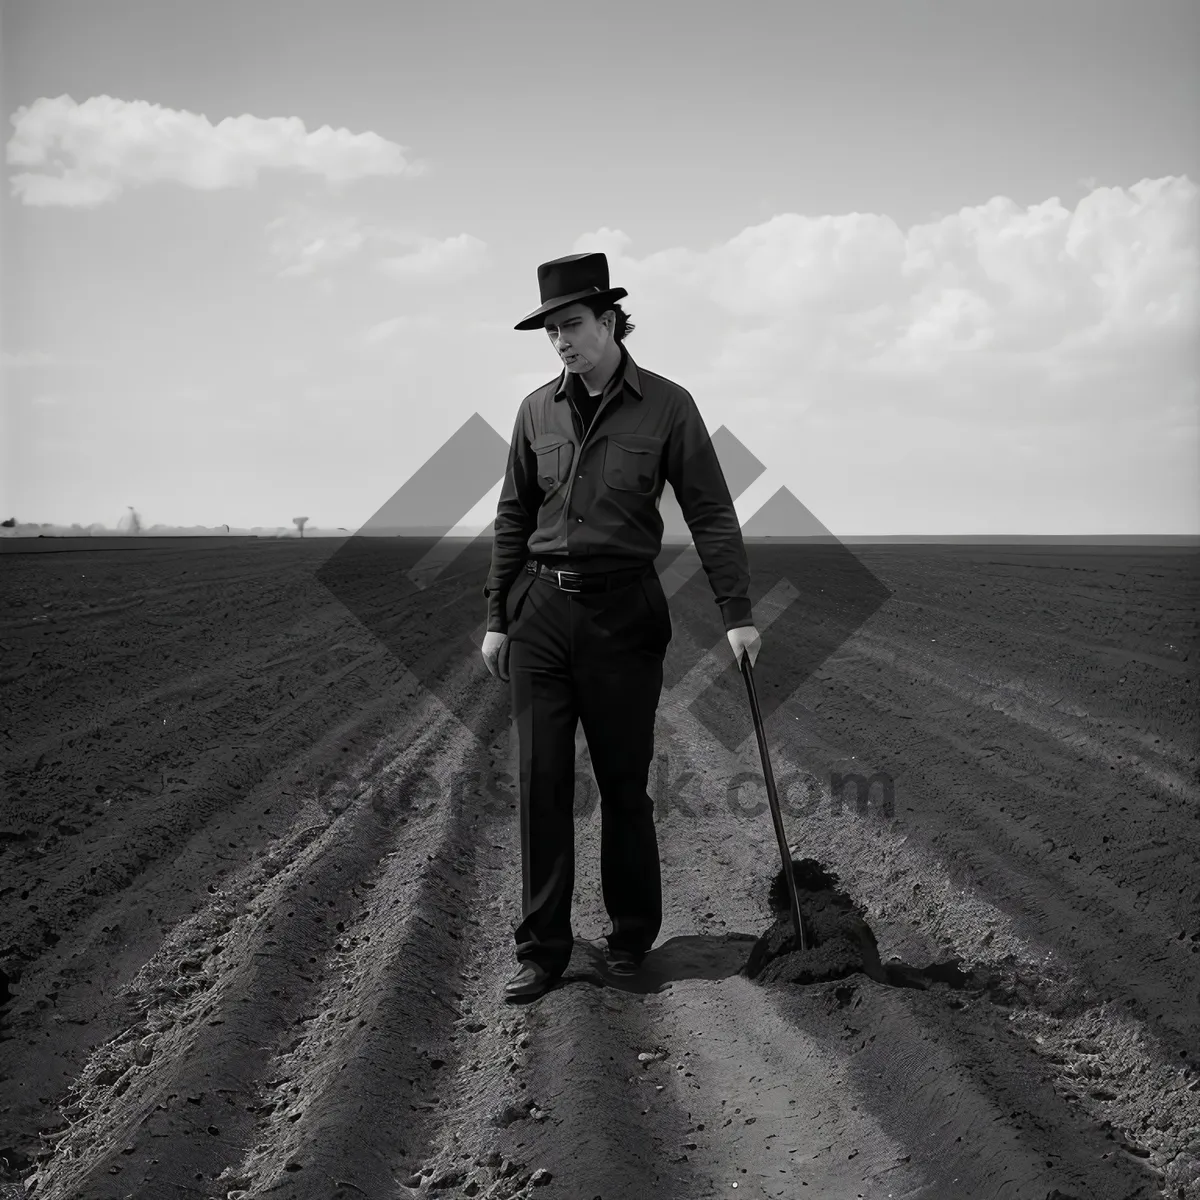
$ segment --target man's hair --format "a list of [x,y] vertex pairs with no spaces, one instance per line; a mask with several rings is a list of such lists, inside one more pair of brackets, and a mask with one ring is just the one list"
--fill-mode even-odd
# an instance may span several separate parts
[[615,312],[616,322],[614,328],[614,339],[619,345],[635,327],[628,317],[619,302],[603,299],[592,299],[586,298],[581,301],[594,315],[598,319],[605,312],[611,309]]

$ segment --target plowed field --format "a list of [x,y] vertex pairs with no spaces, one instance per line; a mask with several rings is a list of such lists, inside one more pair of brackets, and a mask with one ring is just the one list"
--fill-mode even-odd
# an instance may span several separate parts
[[[521,897],[515,754],[506,689],[448,640],[435,695],[318,584],[313,572],[334,546],[308,541],[4,554],[0,960],[11,993],[0,1013],[0,1149],[9,1166],[0,1194],[51,1200],[452,1197],[699,1200],[714,1196],[897,1200],[1200,1200],[1200,807],[1197,634],[1200,563],[1194,550],[855,547],[893,597],[769,715],[766,731],[793,847],[838,872],[904,988],[857,975],[806,985],[740,975],[754,941],[770,924],[766,890],[779,862],[747,703],[724,705],[725,744],[693,716],[689,665],[711,648],[715,606],[702,589],[676,595],[654,770],[666,918],[641,977],[609,978],[598,946],[607,926],[598,884],[599,810],[580,733],[574,959],[562,984],[528,1006],[502,1003]],[[839,801],[829,777],[854,772],[891,777],[893,812]],[[756,601],[761,677],[786,678],[789,647],[771,640],[772,605]],[[482,603],[448,572],[440,603]]]

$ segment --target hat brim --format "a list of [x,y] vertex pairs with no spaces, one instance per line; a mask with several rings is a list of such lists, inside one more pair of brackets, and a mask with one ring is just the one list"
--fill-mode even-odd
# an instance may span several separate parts
[[515,330],[530,330],[541,328],[546,315],[559,309],[582,300],[602,298],[615,301],[627,296],[628,292],[623,288],[618,287],[599,291],[593,288],[555,298],[545,303],[514,326]]

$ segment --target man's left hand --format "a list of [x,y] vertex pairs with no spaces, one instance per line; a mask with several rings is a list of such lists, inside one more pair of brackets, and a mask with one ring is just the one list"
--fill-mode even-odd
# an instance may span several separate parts
[[761,638],[756,628],[752,625],[732,628],[727,631],[727,637],[734,653],[735,662],[741,670],[741,657],[743,652],[748,653],[751,667],[755,666],[758,653],[761,646]]

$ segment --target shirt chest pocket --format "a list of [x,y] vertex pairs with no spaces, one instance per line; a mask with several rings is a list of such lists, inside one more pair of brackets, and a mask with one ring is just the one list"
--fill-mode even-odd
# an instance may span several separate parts
[[605,445],[603,475],[605,484],[614,490],[639,494],[652,493],[658,480],[663,438],[639,434],[610,434]]
[[561,485],[569,477],[575,448],[569,439],[559,434],[546,434],[535,438],[531,444],[531,448],[536,456],[536,469],[537,479],[543,490],[549,491]]

